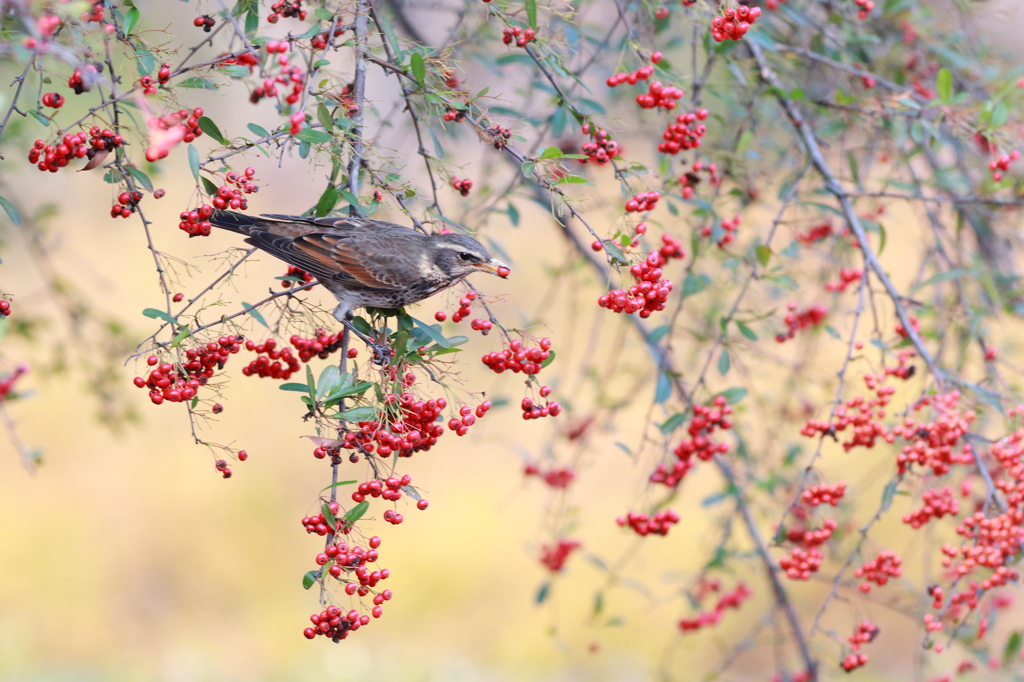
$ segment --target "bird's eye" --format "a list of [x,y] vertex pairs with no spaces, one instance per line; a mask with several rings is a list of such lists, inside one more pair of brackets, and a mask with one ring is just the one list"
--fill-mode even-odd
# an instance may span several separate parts
[[474,256],[469,253],[465,252],[461,252],[459,255],[459,258],[464,261],[469,261],[474,260]]

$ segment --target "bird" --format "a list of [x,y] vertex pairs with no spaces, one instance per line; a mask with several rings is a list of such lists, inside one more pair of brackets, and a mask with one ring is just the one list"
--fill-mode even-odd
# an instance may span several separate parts
[[353,309],[363,306],[395,308],[416,303],[456,284],[472,273],[483,272],[505,277],[509,274],[509,267],[492,257],[484,246],[469,236],[451,233],[425,234],[403,225],[360,217],[316,217],[275,214],[249,215],[232,211],[215,210],[209,219],[212,226],[247,236],[245,242],[309,273],[334,295],[338,302],[333,312],[335,318],[374,350],[375,360],[380,363],[390,356],[386,346],[376,343],[353,326]]

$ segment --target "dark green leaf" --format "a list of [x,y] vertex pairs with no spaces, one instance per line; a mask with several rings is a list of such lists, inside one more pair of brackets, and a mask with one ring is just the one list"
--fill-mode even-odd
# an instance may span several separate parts
[[425,82],[425,65],[422,55],[415,51],[410,58],[410,67],[414,77],[421,89],[424,88]]
[[331,22],[333,18],[333,13],[328,10],[321,7],[314,10],[314,16],[318,19],[327,22]]
[[209,179],[204,176],[201,176],[200,179],[204,189],[207,194],[211,196],[216,196],[218,193],[218,186]]
[[380,28],[387,42],[395,56],[394,59],[396,64],[401,65],[403,54],[398,39],[390,22],[382,13],[378,12],[372,15]]
[[2,206],[8,217],[15,226],[21,226],[21,219],[20,214],[14,205],[4,197],[0,196],[0,206]]
[[417,327],[423,331],[432,340],[439,346],[443,348],[449,348],[450,344],[447,339],[442,333],[440,325],[429,325],[414,317],[414,321]]
[[731,367],[731,361],[727,350],[723,348],[720,353],[717,365],[718,370],[721,375],[724,375],[728,373]]
[[648,341],[653,344],[657,343],[670,331],[671,327],[669,324],[663,324],[651,331]]
[[191,77],[178,83],[178,87],[214,90],[218,90],[217,86],[210,80],[204,77]]
[[1008,639],[1003,652],[1002,661],[1004,667],[1008,667],[1014,663],[1017,659],[1023,643],[1024,643],[1024,636],[1020,630],[1017,630],[1012,632]]
[[[541,362],[541,367],[545,368],[552,363],[555,359],[556,355],[555,351],[551,350],[553,351],[548,351],[550,356]],[[453,338],[448,340],[453,342]]]
[[201,116],[198,121],[200,129],[214,139],[222,144],[227,144],[227,140],[218,127],[208,116]]
[[672,386],[670,378],[665,372],[659,372],[657,381],[655,397],[654,399],[656,403],[665,403],[671,395]]
[[137,24],[140,18],[140,12],[136,7],[131,7],[126,14],[124,31],[125,35],[129,35]]
[[332,186],[328,186],[319,199],[315,210],[314,215],[318,217],[323,217],[328,215],[336,206],[340,196],[338,189]]
[[512,226],[518,227],[520,220],[520,216],[519,212],[514,205],[510,202],[507,207],[507,211],[510,221],[514,225]]
[[741,322],[737,321],[736,323],[742,335],[752,341],[757,341],[758,339],[757,335],[745,324]]
[[724,397],[727,403],[731,405],[738,403],[748,394],[748,389],[741,387],[735,387],[728,389],[720,394]]
[[149,318],[156,319],[160,319],[173,324],[176,319],[164,311],[153,308],[147,308],[142,311],[143,315]]
[[190,168],[196,182],[199,182],[199,173],[200,165],[199,167],[200,160],[198,151],[192,144],[188,144],[187,149],[187,154]]
[[321,512],[328,527],[332,529],[337,529],[337,520],[327,501],[321,504]]
[[673,415],[658,427],[664,436],[669,434],[679,427],[686,419],[686,413],[679,412]]
[[260,126],[254,123],[249,123],[247,126],[250,131],[257,135],[261,137],[268,137],[272,134],[267,131],[267,130]]
[[338,387],[329,394],[325,402],[325,407],[332,407],[343,398],[353,395],[358,395],[363,393],[374,385],[367,381],[362,381],[357,384],[349,384]]
[[321,398],[334,388],[334,384],[341,378],[344,383],[350,381],[350,376],[347,372],[343,378],[338,367],[336,364],[329,364],[324,367],[317,381],[317,398]]
[[345,481],[341,481],[330,485],[322,489],[320,492],[323,492],[333,488],[354,484],[358,482],[357,480],[349,480]]
[[883,491],[882,499],[880,509],[881,512],[885,512],[890,508],[897,491],[898,483],[898,479],[893,479],[888,482]]
[[331,134],[324,131],[308,128],[303,128],[294,137],[298,140],[312,144],[319,144],[329,142],[333,140],[333,136]]
[[319,102],[317,108],[317,119],[328,133],[333,133],[333,122],[328,107],[323,102]]
[[605,249],[608,254],[621,263],[628,263],[628,260],[623,252],[617,244],[609,240],[604,240],[603,243]]
[[366,335],[370,335],[374,333],[374,330],[368,322],[361,316],[355,316],[352,320],[353,325],[357,330]]
[[28,112],[31,115],[40,123],[44,126],[49,127],[50,123],[49,119],[41,114],[36,110],[33,109]]
[[535,598],[535,604],[542,604],[546,600],[550,590],[550,582],[545,582],[540,587]]
[[125,166],[125,168],[130,175],[149,192],[154,192],[154,187],[151,180],[147,174],[137,168],[130,166]]
[[370,421],[376,416],[377,412],[376,408],[368,406],[363,406],[349,409],[337,414],[336,418],[346,421],[355,422]]
[[537,7],[536,0],[526,0],[526,8],[528,25],[536,31],[538,29],[537,18]]
[[311,570],[304,574],[302,582],[303,588],[307,590],[311,588],[317,581],[320,571],[318,570]]
[[308,386],[306,384],[291,382],[279,385],[279,390],[288,391],[300,392],[308,394],[309,390]]
[[363,517],[369,508],[369,503],[365,501],[359,503],[351,509],[347,511],[343,518],[343,521],[346,527],[350,527],[357,521]]

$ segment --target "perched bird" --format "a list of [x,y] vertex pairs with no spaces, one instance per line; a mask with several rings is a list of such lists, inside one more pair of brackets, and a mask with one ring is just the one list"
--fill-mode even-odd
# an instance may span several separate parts
[[333,316],[374,349],[378,356],[386,357],[386,349],[356,330],[351,322],[353,309],[360,306],[391,308],[405,306],[422,300],[457,283],[470,274],[480,271],[507,277],[508,267],[492,257],[480,243],[468,236],[453,234],[426,235],[407,227],[392,223],[356,217],[309,217],[269,214],[258,217],[230,211],[215,211],[209,219],[213,226],[246,235],[247,243],[311,274],[336,297],[338,303]]

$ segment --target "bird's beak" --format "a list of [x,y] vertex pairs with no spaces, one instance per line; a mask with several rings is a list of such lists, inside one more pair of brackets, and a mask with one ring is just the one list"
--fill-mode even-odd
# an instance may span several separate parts
[[477,268],[503,278],[507,277],[510,271],[510,269],[502,262],[492,258],[491,260],[485,263],[481,263],[476,265]]

